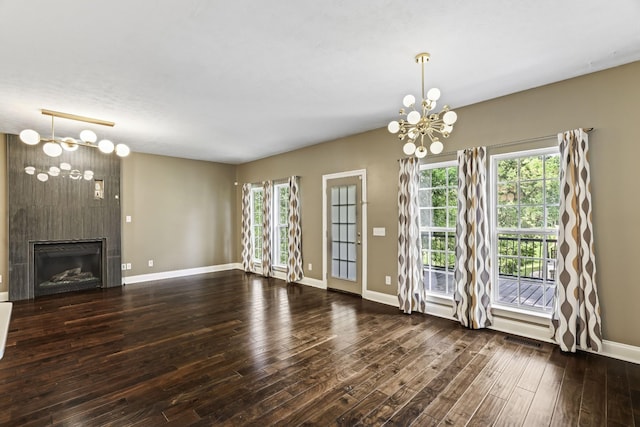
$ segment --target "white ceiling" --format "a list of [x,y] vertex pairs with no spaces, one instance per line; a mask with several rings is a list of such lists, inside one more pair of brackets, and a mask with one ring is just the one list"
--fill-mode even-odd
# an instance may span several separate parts
[[[420,95],[420,68],[413,59],[418,52],[429,51],[433,59],[426,66],[426,85],[442,89],[442,102],[458,107],[626,63],[640,60],[640,1],[634,0],[541,0],[518,2],[511,0],[269,0],[134,0],[85,1],[81,0],[0,0],[0,133],[17,133],[27,127],[49,136],[50,118],[39,113],[42,108],[116,121],[115,128],[93,127],[99,136],[128,144],[133,151],[229,163],[240,163],[380,127],[395,119],[404,94]],[[56,135],[75,136],[85,125],[60,118],[56,122]]]

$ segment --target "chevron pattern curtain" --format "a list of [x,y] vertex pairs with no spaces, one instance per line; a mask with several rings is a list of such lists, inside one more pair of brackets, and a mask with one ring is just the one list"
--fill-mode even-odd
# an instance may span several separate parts
[[273,186],[271,181],[265,181],[262,183],[263,191],[263,204],[262,208],[263,212],[262,219],[263,219],[262,234],[262,258],[261,262],[262,266],[262,275],[265,277],[271,277],[273,274],[272,263],[271,244],[272,214]]
[[418,197],[420,179],[419,162],[417,158],[407,158],[399,160],[398,220],[398,292],[399,308],[408,314],[416,310],[426,312],[426,293],[423,280],[423,266],[421,252],[420,218],[419,213],[419,195]]
[[244,272],[249,272],[253,271],[253,259],[252,255],[253,251],[253,241],[251,237],[251,219],[252,215],[251,194],[251,184],[245,183],[242,187],[242,223],[241,227],[242,237],[242,263]]
[[490,308],[491,286],[491,263],[487,206],[486,181],[486,147],[478,147],[458,151],[458,217],[456,229],[456,255],[454,305],[454,317],[458,319],[463,326],[474,329],[484,328],[492,324],[492,316]]
[[299,188],[299,177],[295,176],[291,176],[288,181],[289,189],[288,222],[288,242],[287,265],[287,282],[293,282],[301,280],[304,276],[303,270],[302,249],[301,216],[301,204]]
[[588,135],[581,129],[564,132],[558,135],[561,157],[560,186],[560,219],[557,246],[557,279],[554,312],[552,318],[551,331],[555,340],[563,351],[576,352],[577,346],[598,351],[602,350],[601,317],[596,282],[596,269],[593,236],[591,190],[590,192],[590,170],[588,158]]

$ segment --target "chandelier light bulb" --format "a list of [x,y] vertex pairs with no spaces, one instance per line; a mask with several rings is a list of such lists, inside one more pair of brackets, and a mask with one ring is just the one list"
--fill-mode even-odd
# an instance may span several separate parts
[[431,143],[430,148],[431,153],[434,154],[440,154],[443,150],[444,146],[443,145],[439,140],[435,140],[435,141]]
[[408,108],[413,106],[414,104],[415,106],[415,98],[413,95],[409,94],[403,98],[403,105]]
[[453,111],[448,111],[444,114],[443,118],[443,122],[447,125],[453,125],[457,120],[457,114]]
[[25,166],[25,172],[30,175],[34,175],[35,171],[35,167],[31,166],[27,166],[26,168]]
[[399,122],[394,120],[395,121],[391,121],[388,125],[388,131],[393,134],[397,133],[399,131],[400,127]]
[[40,135],[34,130],[30,129],[26,129],[22,131],[21,131],[19,135],[20,139],[25,143],[29,145],[35,145],[39,143],[40,141]]
[[110,140],[104,139],[98,143],[98,147],[100,151],[106,154],[112,153],[114,150],[114,144]]
[[436,101],[429,101],[428,104],[428,110],[433,110],[435,109],[437,104]]
[[413,142],[409,141],[403,145],[403,151],[405,155],[410,156],[414,154],[416,150],[416,146]]
[[57,167],[55,166],[51,166],[49,169],[48,174],[51,176],[55,177],[59,176],[61,170]]
[[427,150],[424,146],[420,145],[422,146],[418,146],[415,151],[415,156],[419,159],[425,158],[427,154]]
[[432,101],[438,101],[441,95],[441,91],[437,88],[431,88],[427,93],[427,99],[431,100]]
[[37,174],[37,179],[41,181],[42,182],[46,182],[49,178],[49,177],[46,173],[42,173],[42,172]]
[[130,150],[128,146],[124,144],[120,143],[115,146],[115,150],[116,154],[120,157],[125,157],[129,155],[130,154]]
[[76,151],[79,147],[76,140],[74,138],[68,137],[63,139],[63,140],[60,144],[65,151]]
[[417,124],[420,120],[421,117],[419,112],[417,111],[411,111],[407,116],[407,120],[409,123],[410,124]]
[[80,132],[80,139],[86,143],[95,143],[97,140],[97,135],[92,131],[87,129]]
[[63,151],[62,147],[58,144],[53,142],[48,142],[43,145],[43,150],[45,154],[51,157],[57,157],[61,155]]

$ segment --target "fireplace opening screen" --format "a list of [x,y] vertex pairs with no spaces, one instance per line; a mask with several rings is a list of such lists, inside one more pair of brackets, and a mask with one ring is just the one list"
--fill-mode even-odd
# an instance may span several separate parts
[[35,296],[99,287],[102,285],[102,241],[58,242],[35,243],[33,248],[34,262],[34,292]]

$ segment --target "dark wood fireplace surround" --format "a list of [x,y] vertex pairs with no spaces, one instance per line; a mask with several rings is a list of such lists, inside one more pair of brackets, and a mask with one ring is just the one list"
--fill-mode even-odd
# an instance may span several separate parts
[[[41,145],[29,146],[21,142],[16,135],[7,135],[8,154],[7,158],[9,227],[9,301],[29,299],[50,293],[65,292],[92,287],[108,287],[121,286],[121,218],[119,197],[120,191],[120,158],[113,155],[106,155],[93,148],[81,147],[73,152],[64,152],[59,158],[50,158],[43,153]],[[100,266],[98,270],[82,264],[93,265],[95,262],[75,261],[70,264],[61,257],[52,261],[60,271],[52,273],[58,283],[46,284],[47,290],[37,293],[34,260],[34,248],[38,245],[79,243],[78,251],[88,242],[100,242]],[[33,166],[41,170],[48,170],[50,166],[58,166],[62,162],[67,162],[75,169],[82,171],[89,169],[94,172],[94,179],[104,179],[104,199],[94,198],[94,180],[73,180],[68,177],[51,177],[45,182],[39,181],[35,175],[29,175],[23,170],[27,166]]]

